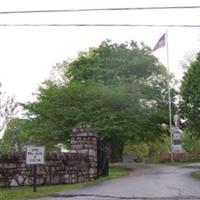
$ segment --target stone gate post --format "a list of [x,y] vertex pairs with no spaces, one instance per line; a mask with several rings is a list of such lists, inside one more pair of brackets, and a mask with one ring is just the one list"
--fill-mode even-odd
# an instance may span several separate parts
[[90,163],[89,168],[88,176],[90,180],[93,179],[97,178],[97,144],[98,136],[95,131],[96,130],[92,129],[89,125],[79,125],[78,127],[74,128],[73,129],[70,138],[71,151],[74,152],[83,154],[87,155],[88,158]]

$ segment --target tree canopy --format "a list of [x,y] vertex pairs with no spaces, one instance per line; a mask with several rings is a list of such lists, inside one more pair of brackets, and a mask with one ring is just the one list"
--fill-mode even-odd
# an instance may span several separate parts
[[200,53],[199,53],[196,58],[193,62],[192,61],[188,70],[184,75],[181,87],[181,94],[182,100],[180,106],[181,104],[181,110],[187,121],[188,128],[194,133],[195,133],[200,136]]
[[109,41],[101,42],[99,47],[90,49],[89,51],[80,53],[77,59],[71,62],[66,61],[57,67],[61,75],[59,81],[54,78],[45,82],[40,88],[35,102],[25,104],[24,107],[27,111],[31,123],[34,131],[33,136],[40,143],[46,144],[48,146],[54,146],[60,143],[67,143],[71,128],[78,123],[85,123],[90,124],[97,130],[101,137],[110,147],[112,156],[121,155],[125,143],[129,140],[151,140],[158,139],[161,134],[167,131],[162,129],[161,123],[168,124],[167,78],[168,80],[168,75],[165,69],[151,53],[151,49],[142,44],[139,45],[132,41],[129,43],[116,44]]
[[149,48],[143,44],[139,46],[136,42],[132,41],[130,43],[114,44],[108,41],[104,41],[106,42],[102,42],[98,48],[92,48],[87,52],[83,52],[80,54],[78,59],[70,63],[66,74],[70,80],[76,80],[80,81],[93,80],[107,84],[115,82],[127,81],[131,81],[136,78],[142,78],[146,79],[153,75],[164,73],[165,69],[160,64],[156,58],[152,56],[150,48]]

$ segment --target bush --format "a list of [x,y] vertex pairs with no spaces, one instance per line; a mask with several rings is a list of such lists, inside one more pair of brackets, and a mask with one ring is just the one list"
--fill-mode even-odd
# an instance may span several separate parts
[[135,156],[136,158],[135,160],[138,162],[142,162],[144,161],[147,156],[148,158],[149,152],[149,148],[147,144],[142,142],[138,143],[139,144],[134,144],[131,142],[130,142],[126,145],[125,145],[124,149],[124,153],[127,155]]
[[161,152],[167,152],[169,149],[170,144],[169,137],[167,136],[162,136],[164,137],[160,137],[160,138],[150,142],[137,142],[130,141],[125,145],[123,153],[128,156],[132,156],[136,157],[135,161],[140,162],[146,161],[149,162],[155,162],[159,161],[159,156]]
[[186,130],[184,131],[183,140],[183,147],[187,152],[191,152],[190,153],[195,155],[198,156],[200,155],[200,140],[198,136],[193,132],[188,130]]

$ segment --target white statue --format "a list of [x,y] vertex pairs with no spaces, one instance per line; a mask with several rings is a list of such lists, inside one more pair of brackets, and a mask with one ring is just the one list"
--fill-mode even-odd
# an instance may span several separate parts
[[173,118],[174,124],[175,124],[175,128],[179,129],[180,123],[180,116],[176,113]]
[[182,144],[182,138],[183,132],[180,128],[180,125],[181,119],[177,112],[176,113],[173,117],[174,126],[173,131],[172,151],[175,152],[184,152],[184,150]]

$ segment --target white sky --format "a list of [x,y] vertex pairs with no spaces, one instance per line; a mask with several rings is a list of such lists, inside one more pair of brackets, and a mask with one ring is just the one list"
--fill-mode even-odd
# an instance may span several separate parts
[[[114,42],[122,42],[132,40],[144,42],[152,48],[167,28],[119,27],[30,27],[0,27],[0,81],[3,85],[3,89],[10,95],[14,94],[17,101],[27,101],[32,99],[32,93],[35,92],[41,82],[48,78],[51,68],[57,63],[70,58],[75,58],[79,51],[86,50],[92,46],[97,46],[102,41],[106,39],[110,39]],[[191,10],[166,10],[125,11],[79,13],[35,14],[0,15],[0,24],[11,23],[106,23],[116,23],[173,24],[200,24],[200,9],[195,9]],[[111,7],[160,6],[169,6],[200,5],[200,0],[110,0],[27,0],[0,0],[0,11],[25,10],[52,9],[100,8]],[[179,80],[182,75],[182,71],[180,63],[186,54],[190,54],[199,50],[200,44],[200,28],[169,28],[169,43],[170,69]],[[166,65],[166,58],[165,47],[154,53]]]

